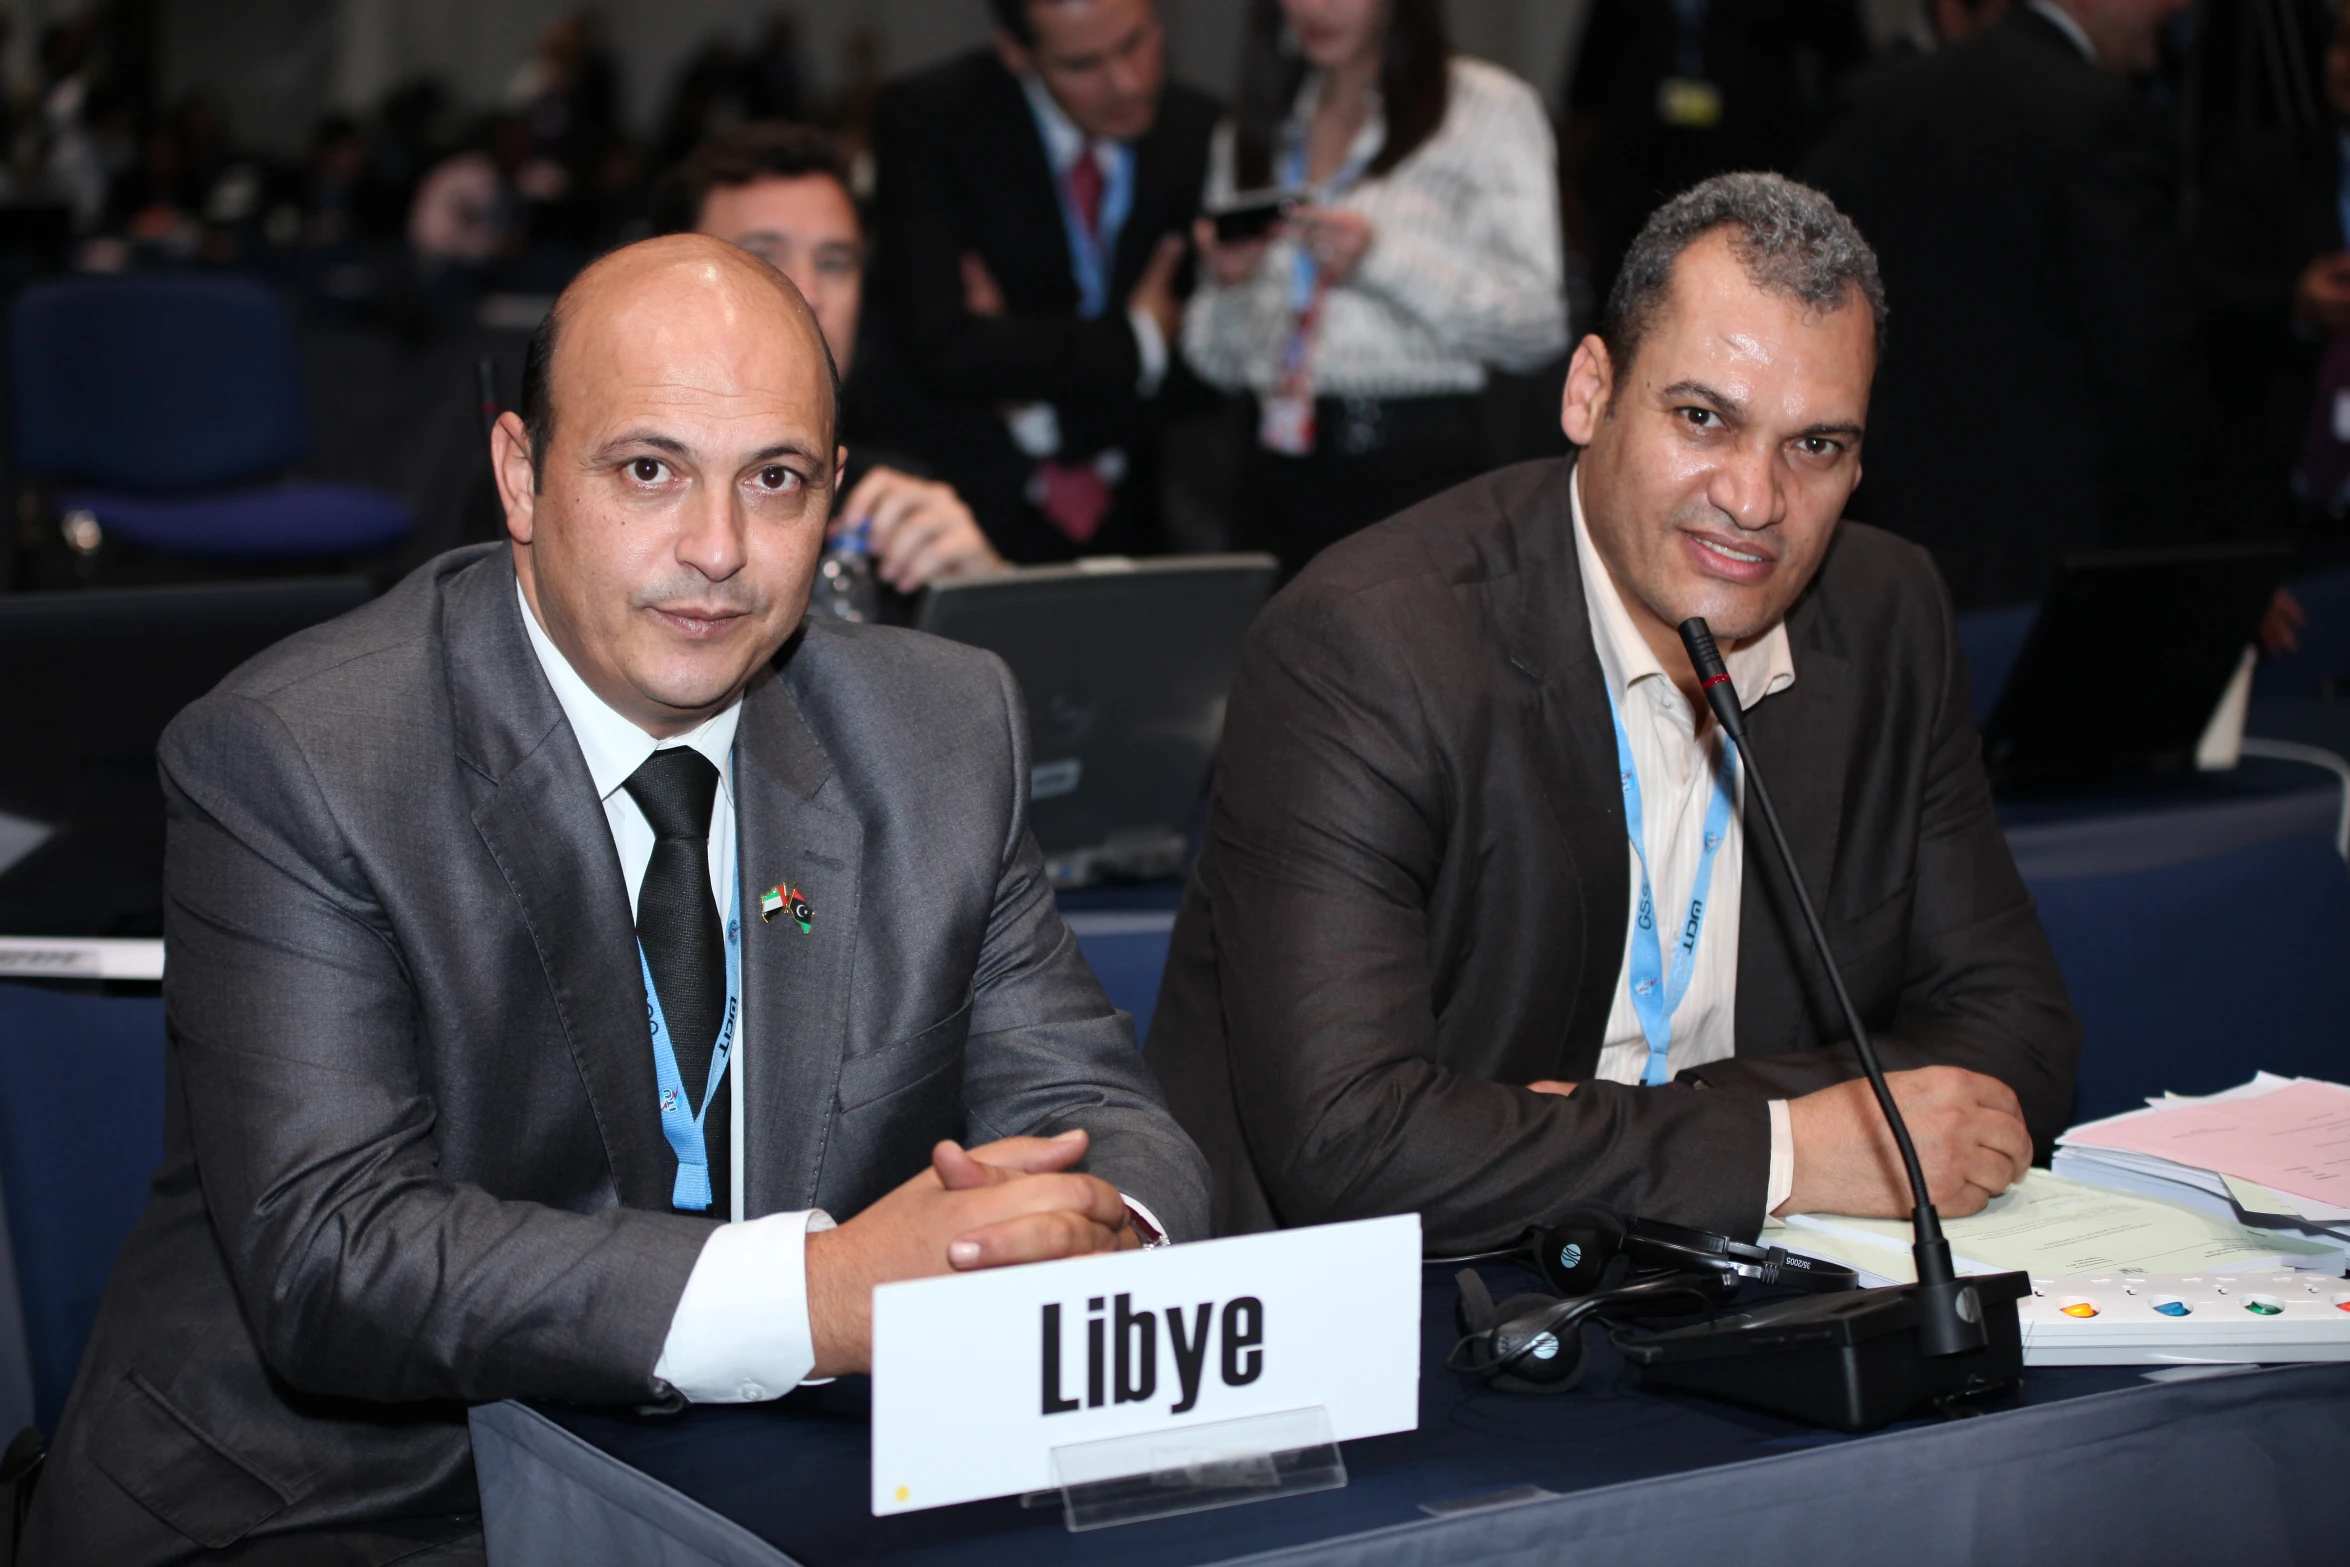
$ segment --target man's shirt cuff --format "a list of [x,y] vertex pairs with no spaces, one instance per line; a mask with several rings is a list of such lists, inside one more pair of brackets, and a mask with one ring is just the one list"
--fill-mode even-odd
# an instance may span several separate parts
[[808,1306],[805,1243],[808,1233],[834,1228],[834,1220],[822,1210],[805,1210],[719,1226],[704,1245],[678,1303],[653,1375],[695,1403],[759,1402],[780,1397],[810,1378],[815,1362]]
[[1775,1099],[1767,1103],[1770,1125],[1770,1150],[1764,1219],[1767,1225],[1791,1195],[1794,1176],[1791,1118],[1787,1100]]
[[1168,344],[1155,317],[1141,308],[1129,308],[1127,315],[1136,341],[1141,367],[1137,382],[1137,394],[1146,399],[1154,396],[1164,381],[1169,362]]
[[1137,1230],[1143,1237],[1146,1250],[1172,1244],[1172,1238],[1147,1204],[1129,1194],[1120,1192],[1121,1199],[1132,1215],[1141,1222]]

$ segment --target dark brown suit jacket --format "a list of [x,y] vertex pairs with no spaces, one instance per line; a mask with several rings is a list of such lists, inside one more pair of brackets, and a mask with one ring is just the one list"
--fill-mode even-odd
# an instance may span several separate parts
[[[1566,459],[1511,467],[1439,496],[1330,550],[1269,605],[1250,636],[1232,695],[1208,836],[1178,919],[1147,1054],[1179,1119],[1210,1158],[1220,1233],[1418,1210],[1430,1251],[1482,1249],[1582,1204],[1750,1237],[1764,1216],[1770,1099],[1821,1088],[1860,1071],[1777,867],[1752,829],[1744,866],[1734,1057],[1688,1073],[1705,1091],[1591,1082],[1628,934],[1627,845],[1608,710],[1573,544]],[[1947,1062],[1997,1076],[2015,1088],[2042,1150],[2066,1121],[2081,1030],[1991,808],[1948,598],[1922,549],[1849,522],[1788,619],[1796,682],[1751,711],[1751,739],[1846,976],[1889,1069]],[[1584,1084],[1566,1099],[1522,1090],[1545,1077]]]

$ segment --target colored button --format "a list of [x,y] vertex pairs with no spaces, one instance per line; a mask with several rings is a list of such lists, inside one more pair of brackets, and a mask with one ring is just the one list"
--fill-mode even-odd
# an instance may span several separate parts
[[2059,1308],[2063,1314],[2077,1318],[2093,1318],[2099,1314],[2095,1305],[2084,1301],[2063,1306]]
[[2281,1305],[2255,1299],[2245,1301],[2245,1309],[2255,1314],[2266,1316],[2281,1314]]
[[2153,1308],[2157,1312],[2174,1318],[2185,1317],[2191,1314],[2192,1309],[2185,1301],[2172,1300],[2156,1303]]

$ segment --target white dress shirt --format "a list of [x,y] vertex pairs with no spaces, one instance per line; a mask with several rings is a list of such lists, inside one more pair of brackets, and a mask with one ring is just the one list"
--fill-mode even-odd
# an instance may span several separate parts
[[[1618,705],[1641,790],[1648,868],[1659,927],[1677,930],[1693,889],[1714,781],[1726,740],[1717,723],[1697,734],[1692,708],[1637,629],[1587,529],[1578,469],[1570,483],[1573,529],[1593,639],[1610,695]],[[1667,1067],[1674,1073],[1733,1055],[1741,904],[1744,773],[1736,774],[1737,800],[1718,848],[1689,986],[1672,1018]],[[1634,1085],[1642,1080],[1650,1048],[1631,998],[1631,922],[1627,922],[1625,951],[1594,1077]],[[1783,622],[1753,644],[1724,654],[1743,708],[1790,687],[1796,676]],[[1794,1178],[1790,1122],[1785,1100],[1769,1101],[1771,1140],[1764,1219],[1787,1199]],[[1628,842],[1626,852],[1631,908],[1636,919],[1642,863]],[[1667,944],[1663,952],[1669,966],[1678,949]]]
[[[694,1402],[750,1402],[779,1397],[810,1376],[815,1359],[808,1315],[804,1250],[806,1233],[834,1224],[821,1209],[722,1224],[705,1244],[675,1310],[654,1375]],[[623,784],[659,748],[691,746],[719,769],[720,786],[709,837],[709,862],[713,893],[722,922],[732,916],[737,897],[737,819],[731,760],[740,701],[683,735],[659,742],[596,695],[546,634],[517,582],[517,594],[531,646],[558,699],[603,806],[633,912],[654,844],[654,832]],[[742,1085],[756,1046],[746,1020],[739,1023],[729,1065],[731,1177],[726,1216],[739,1221],[743,1208],[743,1172],[748,1161]]]

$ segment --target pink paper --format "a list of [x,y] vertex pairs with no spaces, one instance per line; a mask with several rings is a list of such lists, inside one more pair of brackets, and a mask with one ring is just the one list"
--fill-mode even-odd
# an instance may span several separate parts
[[2167,1109],[2068,1135],[2068,1143],[2140,1152],[2253,1181],[2289,1195],[2350,1206],[2350,1088],[2318,1082],[2299,1082],[2257,1097]]

